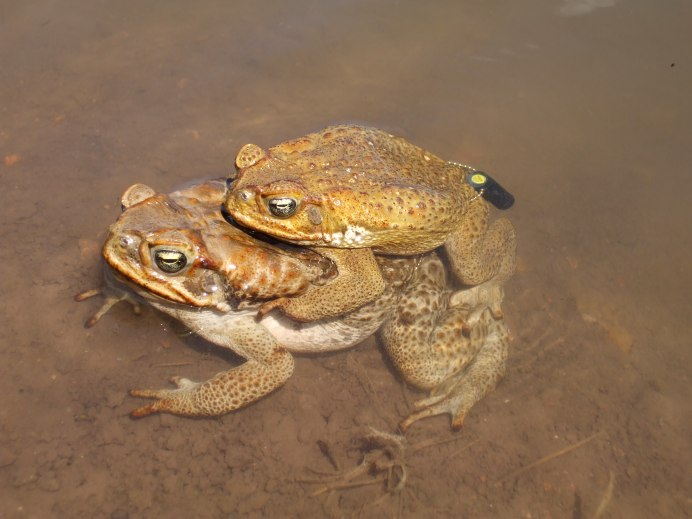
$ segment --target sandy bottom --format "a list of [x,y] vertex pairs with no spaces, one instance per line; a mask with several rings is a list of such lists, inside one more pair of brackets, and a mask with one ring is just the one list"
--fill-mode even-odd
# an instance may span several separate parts
[[[690,378],[691,192],[690,4],[659,6],[643,1],[450,2],[425,8],[422,2],[122,2],[12,2],[0,7],[0,183],[1,288],[0,369],[0,518],[19,517],[421,517],[688,517],[692,512]],[[507,287],[504,309],[514,337],[507,376],[496,391],[474,408],[461,432],[452,433],[444,416],[416,423],[407,434],[405,490],[388,496],[380,483],[312,496],[320,486],[302,481],[358,464],[360,439],[370,426],[391,432],[421,394],[402,385],[373,339],[348,352],[298,359],[295,375],[284,388],[249,408],[217,419],[200,420],[161,416],[132,421],[127,413],[140,403],[126,394],[134,387],[163,387],[171,374],[203,379],[237,362],[149,309],[137,318],[123,305],[89,331],[81,326],[97,303],[73,303],[73,294],[100,284],[99,248],[108,225],[117,217],[119,193],[136,181],[166,192],[190,181],[225,175],[242,143],[269,145],[336,122],[363,122],[396,132],[444,157],[485,168],[515,194],[518,203],[507,213],[519,236],[519,271]]]

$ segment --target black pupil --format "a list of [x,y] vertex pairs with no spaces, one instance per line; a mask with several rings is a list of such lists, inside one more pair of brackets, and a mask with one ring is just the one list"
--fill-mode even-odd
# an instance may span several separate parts
[[278,217],[284,217],[291,216],[294,212],[296,208],[296,200],[289,198],[277,198],[269,201],[269,208],[272,214]]
[[184,253],[173,250],[157,250],[154,254],[154,258],[157,265],[161,270],[167,273],[176,273],[183,269],[187,263],[187,259]]

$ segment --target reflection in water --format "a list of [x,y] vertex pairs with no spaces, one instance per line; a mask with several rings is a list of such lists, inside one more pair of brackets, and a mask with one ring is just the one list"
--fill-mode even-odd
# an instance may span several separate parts
[[557,14],[564,16],[571,16],[589,14],[599,9],[615,5],[615,0],[563,0],[561,5],[557,10]]

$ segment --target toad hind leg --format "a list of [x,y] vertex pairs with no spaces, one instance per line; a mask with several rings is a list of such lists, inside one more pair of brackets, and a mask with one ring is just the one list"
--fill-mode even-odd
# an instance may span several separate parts
[[403,433],[415,422],[424,418],[441,414],[451,414],[451,429],[456,430],[461,428],[467,414],[474,405],[495,388],[500,379],[504,376],[509,348],[509,335],[504,322],[490,317],[489,332],[482,348],[467,368],[431,392],[430,398],[419,401],[415,405],[419,410],[413,413],[403,420],[398,426]]
[[459,229],[448,237],[444,245],[453,271],[458,280],[465,285],[477,285],[489,281],[500,285],[512,276],[515,270],[516,236],[514,229],[510,221],[505,218],[497,219],[489,226],[489,211],[488,204],[484,203],[480,198],[471,202]]
[[[452,416],[452,428],[459,428],[469,410],[491,390],[503,375],[508,348],[508,335],[503,321],[495,318],[490,309],[484,309],[474,325],[464,333],[470,310],[467,305],[451,305],[444,265],[436,257],[428,256],[422,260],[412,281],[402,295],[396,309],[380,330],[380,338],[393,363],[407,382],[421,389],[429,390],[431,396],[416,405],[419,410],[401,422],[400,428],[403,432],[414,422],[424,417],[447,413]],[[476,300],[476,295],[467,298],[471,303]]]
[[279,308],[288,316],[296,321],[309,322],[341,315],[356,309],[376,299],[384,291],[385,283],[371,249],[348,249],[314,248],[316,252],[334,261],[338,270],[338,276],[324,285],[312,288],[304,294],[290,298],[279,298],[264,304],[259,311],[259,316],[262,317],[275,308]]
[[262,327],[258,325],[251,318],[244,324],[237,325],[231,332],[226,332],[226,337],[223,344],[247,359],[246,363],[227,371],[219,373],[205,382],[195,382],[179,377],[173,377],[171,381],[178,386],[174,389],[148,390],[132,390],[130,394],[136,397],[151,398],[155,401],[133,411],[130,416],[137,418],[161,412],[185,416],[218,416],[248,405],[273,391],[285,383],[290,377],[294,368],[294,362],[291,354],[280,346],[274,338]]

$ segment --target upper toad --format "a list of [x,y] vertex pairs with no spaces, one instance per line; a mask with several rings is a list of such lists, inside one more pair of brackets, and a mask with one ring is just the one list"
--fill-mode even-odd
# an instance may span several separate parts
[[465,180],[472,168],[443,160],[403,139],[374,128],[344,125],[329,128],[264,150],[253,144],[244,145],[236,157],[237,175],[231,175],[225,206],[230,215],[242,225],[292,243],[309,246],[337,263],[338,277],[311,293],[309,298],[278,299],[263,308],[263,314],[277,306],[294,319],[309,321],[351,310],[377,297],[385,287],[371,253],[390,255],[413,255],[429,251],[444,244],[454,275],[465,285],[491,284],[499,287],[514,273],[515,235],[513,227],[507,219],[498,219],[489,225],[489,205]]

